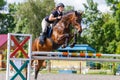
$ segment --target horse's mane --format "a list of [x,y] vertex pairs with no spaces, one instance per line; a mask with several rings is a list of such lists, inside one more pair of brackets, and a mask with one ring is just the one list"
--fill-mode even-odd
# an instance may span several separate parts
[[64,16],[65,15],[69,13],[74,12],[74,10],[72,10],[64,12]]
[[75,13],[76,16],[80,16],[81,15],[80,12],[72,10],[71,10],[69,11],[68,11],[64,13],[63,12],[63,17],[66,17],[74,13]]
[[64,12],[62,17],[61,21],[65,21],[66,17],[67,19],[69,15],[72,15],[70,14],[76,11],[72,10],[70,11]]
[[[64,24],[68,24],[70,20],[70,17],[71,19],[74,15],[74,17],[80,15],[80,13],[76,11],[72,10],[66,12],[64,12],[62,18],[58,23],[64,22]],[[56,24],[55,23],[55,25],[56,25]]]
[[71,11],[64,12],[63,15],[64,16],[68,15],[70,13],[76,12],[73,10],[69,10]]

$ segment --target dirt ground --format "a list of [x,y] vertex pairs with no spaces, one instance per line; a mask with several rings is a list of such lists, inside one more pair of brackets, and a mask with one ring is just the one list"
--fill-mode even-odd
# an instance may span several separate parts
[[[45,74],[39,74],[38,79],[36,80],[120,80],[120,76],[106,75],[88,75],[74,74],[54,74],[49,73]],[[6,80],[6,76],[5,73],[0,73],[0,80]],[[30,80],[34,80],[34,75],[31,75],[30,78]],[[14,79],[17,80],[23,80],[20,78],[18,79]]]

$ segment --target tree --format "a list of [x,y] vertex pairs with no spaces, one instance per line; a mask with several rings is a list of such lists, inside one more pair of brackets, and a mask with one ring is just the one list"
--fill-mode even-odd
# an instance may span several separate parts
[[74,7],[72,6],[65,6],[65,12],[69,11],[74,10]]
[[14,27],[14,23],[13,25],[14,20],[10,12],[8,13],[4,13],[4,5],[5,7],[6,2],[3,0],[1,0],[0,3],[0,9],[1,11],[2,9],[3,13],[0,13],[0,34],[7,34],[8,32],[12,32],[12,31]]
[[0,3],[0,10],[3,10],[3,8],[6,3],[4,0],[1,0]]
[[12,33],[12,32],[15,27],[14,19],[13,14],[13,12],[14,14],[16,10],[15,9],[15,4],[12,5],[11,3],[9,6],[9,13],[2,13],[1,16],[1,22],[0,26],[1,30],[0,28],[0,34],[3,34]]
[[87,4],[83,4],[85,8],[85,13],[83,17],[83,23],[87,26],[83,29],[85,30],[83,36],[83,37],[87,38],[87,44],[92,45],[95,49],[99,51],[100,49],[101,44],[102,46],[102,39],[103,35],[102,37],[103,31],[101,27],[104,23],[103,19],[101,18],[103,18],[102,13],[98,10],[97,5],[98,7],[98,4],[93,2],[93,0],[87,0]]
[[120,54],[120,49],[119,51],[120,45],[119,47],[120,39],[120,1],[118,0],[106,0],[107,3],[110,7],[113,13],[113,15],[112,13],[113,17],[114,21],[113,19],[114,24],[115,25],[113,25],[115,29],[114,34],[115,32],[115,38],[114,38],[116,41],[115,45],[116,43],[116,49],[115,47],[116,51],[115,49],[116,53]]
[[34,38],[38,37],[41,31],[41,22],[44,17],[49,14],[50,14],[51,10],[53,10],[55,5],[54,1],[52,0],[27,0],[29,1],[18,5],[19,6],[16,13],[15,12],[15,16],[14,19],[15,17],[16,29],[15,27],[14,32],[24,33],[31,34],[33,35],[33,39]]
[[87,0],[88,5],[86,4],[84,4],[85,10],[85,14],[83,20],[87,27],[86,26],[85,31],[83,35],[83,36],[86,40],[87,43],[91,45],[96,49],[97,49],[98,52],[109,53],[117,53],[115,52],[119,53],[120,51],[119,49],[120,47],[119,45],[116,45],[120,43],[120,36],[119,38],[120,34],[120,4],[119,0],[107,0],[107,3],[111,8],[112,13],[101,13],[97,8],[97,4],[92,1],[94,0]]
[[[3,33],[1,31],[5,29],[3,29],[4,27],[3,26],[4,18],[4,14],[2,13],[0,13],[0,34]],[[0,3],[0,10],[3,10],[4,4],[5,6],[5,1],[3,0],[1,0]]]

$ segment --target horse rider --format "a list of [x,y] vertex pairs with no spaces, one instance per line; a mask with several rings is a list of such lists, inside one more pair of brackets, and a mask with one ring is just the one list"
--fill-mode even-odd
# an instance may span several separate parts
[[42,32],[40,38],[41,38],[40,41],[41,44],[44,44],[46,39],[47,33],[47,28],[50,27],[51,24],[54,25],[60,20],[61,20],[63,14],[64,8],[64,4],[62,3],[61,3],[57,4],[57,5],[50,15],[45,17],[42,21],[41,26],[42,24]]

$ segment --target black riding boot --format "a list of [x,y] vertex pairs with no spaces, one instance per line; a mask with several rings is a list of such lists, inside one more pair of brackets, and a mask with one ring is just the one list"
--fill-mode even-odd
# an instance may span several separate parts
[[41,45],[42,43],[42,46],[45,42],[46,38],[46,33],[42,33],[39,38],[40,42]]

